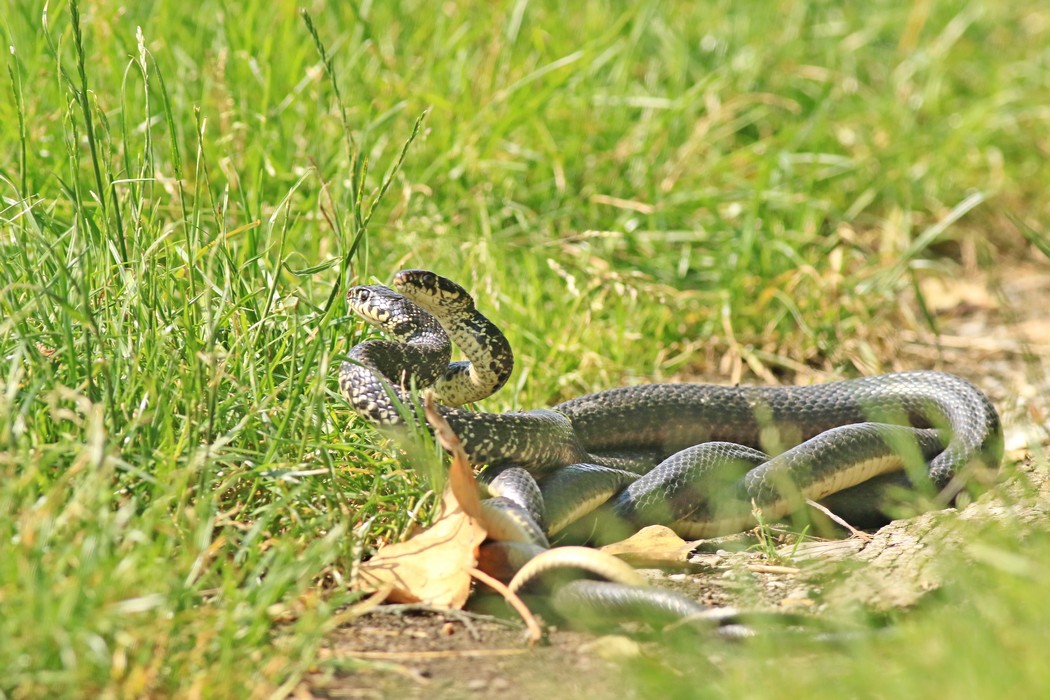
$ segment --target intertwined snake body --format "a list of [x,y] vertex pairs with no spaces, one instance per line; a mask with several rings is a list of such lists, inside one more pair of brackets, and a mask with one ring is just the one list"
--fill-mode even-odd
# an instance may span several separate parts
[[[785,473],[806,498],[820,498],[886,472],[901,471],[909,454],[923,465],[927,482],[938,491],[957,486],[952,482],[972,467],[997,468],[1003,452],[999,416],[986,396],[968,381],[943,372],[913,371],[806,386],[755,387],[702,384],[651,384],[618,388],[573,399],[546,410],[492,414],[447,407],[441,409],[473,462],[498,467],[514,465],[541,477],[571,464],[592,464],[644,474],[663,461],[662,485],[674,484],[679,473],[688,481],[692,462],[716,459],[720,448],[727,458],[750,464],[740,481],[740,497],[769,505],[786,499],[784,483],[774,483]],[[395,341],[369,341],[355,347],[341,370],[340,387],[358,413],[380,426],[398,426],[405,420],[395,398],[406,399],[411,378],[417,387],[435,384],[439,400],[449,403],[476,400],[504,384],[513,367],[512,353],[501,331],[477,311],[470,295],[455,283],[426,271],[411,270],[398,273],[392,290],[377,286],[352,288],[348,296],[354,311],[395,337]],[[447,343],[439,342],[441,326],[449,330],[472,360],[449,365]],[[619,501],[620,512],[631,511],[630,503],[651,498],[650,478],[632,486]],[[747,453],[731,447],[694,448],[714,441],[763,451]],[[694,526],[683,529],[707,534],[728,528]],[[882,426],[907,426],[907,432]],[[767,453],[778,455],[769,467]]]
[[[489,490],[521,505],[515,518],[532,521],[531,547],[546,547],[545,534],[554,534],[582,513],[611,498],[605,513],[615,521],[636,526],[662,521],[686,536],[702,537],[749,527],[756,508],[767,518],[778,518],[805,503],[867,482],[891,479],[929,488],[950,502],[971,469],[996,469],[1002,457],[1003,441],[999,416],[988,398],[970,382],[948,373],[929,371],[902,372],[808,386],[749,387],[702,384],[652,384],[611,389],[567,401],[549,409],[498,414],[475,412],[456,407],[486,397],[505,384],[514,366],[510,346],[498,328],[478,312],[470,295],[459,285],[428,271],[408,270],[395,275],[393,290],[380,286],[354,287],[347,296],[353,311],[394,339],[369,341],[353,347],[340,371],[340,390],[359,414],[380,428],[397,428],[412,419],[400,404],[411,401],[411,390],[430,386],[444,405],[440,409],[473,463],[488,465]],[[470,360],[449,364],[449,336]]]

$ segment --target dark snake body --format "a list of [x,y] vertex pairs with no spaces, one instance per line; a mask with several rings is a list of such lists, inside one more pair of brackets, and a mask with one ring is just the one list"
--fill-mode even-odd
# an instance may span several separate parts
[[936,488],[944,488],[955,473],[975,460],[986,466],[997,467],[1002,456],[1002,437],[999,416],[986,396],[972,384],[952,374],[930,371],[910,371],[808,386],[759,387],[698,384],[654,384],[614,389],[568,401],[553,408],[567,418],[581,447],[589,453],[647,451],[668,456],[691,446],[716,440],[757,447],[775,454],[841,425],[872,422],[942,429],[950,436],[946,448],[929,462],[929,477]]
[[[969,381],[938,371],[913,371],[806,386],[759,387],[700,384],[651,384],[618,388],[572,399],[550,409],[494,414],[445,406],[440,408],[473,463],[493,466],[520,466],[540,478],[570,464],[597,464],[645,473],[660,461],[664,470],[682,471],[687,457],[678,454],[703,443],[722,442],[762,450],[762,454],[777,455],[802,445],[813,465],[798,471],[794,478],[834,481],[836,474],[851,468],[849,451],[880,442],[877,438],[840,436],[837,443],[819,435],[848,424],[901,425],[916,429],[936,429],[941,445],[928,433],[915,432],[930,484],[937,490],[948,488],[955,476],[970,467],[997,468],[1003,454],[1002,433],[998,415],[987,397]],[[472,371],[469,362],[449,365],[447,342],[441,340],[441,327],[448,323],[419,308],[421,303],[383,287],[355,287],[348,296],[360,314],[364,294],[370,321],[383,327],[399,341],[369,341],[354,347],[340,374],[340,387],[357,411],[379,427],[399,427],[405,421],[392,396],[408,401],[409,371],[420,388],[444,374],[466,375]],[[432,273],[405,271],[396,279],[422,285],[430,291],[425,304],[440,314],[442,304],[455,307],[460,344],[472,344],[489,371],[488,388],[504,384],[514,362],[506,341],[493,324],[478,313],[469,295],[457,285]],[[763,488],[752,475],[752,497]]]
[[[497,498],[492,507],[510,505],[506,539],[515,539],[513,518],[529,521],[520,533],[544,525],[528,546],[547,547],[542,529],[553,532],[597,501],[612,497],[608,511],[627,523],[668,522],[684,536],[702,537],[749,527],[752,503],[777,518],[804,503],[907,468],[909,480],[924,481],[950,502],[971,468],[997,469],[1003,454],[1003,439],[999,416],[987,397],[974,385],[954,375],[932,371],[912,371],[806,386],[760,387],[695,384],[651,384],[618,388],[572,399],[550,409],[494,414],[441,405],[440,410],[473,463],[489,465],[493,493],[502,473],[524,474],[530,485],[505,492],[521,507]],[[407,414],[398,404],[411,401],[410,388],[437,387],[438,398],[454,404],[480,399],[504,385],[514,365],[509,345],[498,329],[475,309],[473,299],[460,286],[426,271],[403,271],[394,280],[400,294],[384,287],[356,287],[347,295],[355,312],[395,337],[395,341],[369,341],[353,347],[340,371],[340,389],[357,412],[379,428],[405,428]],[[472,362],[449,364],[448,335],[465,351]],[[600,497],[576,494],[577,477],[599,485]],[[561,500],[559,522],[545,517],[545,506]],[[718,502],[723,495],[731,503],[727,510]]]

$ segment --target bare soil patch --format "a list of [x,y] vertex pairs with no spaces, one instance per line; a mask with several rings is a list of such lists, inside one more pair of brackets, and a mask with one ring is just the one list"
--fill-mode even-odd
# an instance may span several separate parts
[[605,659],[593,649],[594,636],[554,629],[549,633],[547,643],[532,649],[525,644],[523,628],[469,615],[438,611],[411,610],[399,612],[375,611],[342,629],[329,640],[324,656],[339,659],[358,659],[361,663],[333,673],[318,673],[309,679],[309,690],[315,697],[346,698],[423,697],[430,698],[493,697],[538,698],[599,696],[616,697],[620,679],[620,669],[615,661]]

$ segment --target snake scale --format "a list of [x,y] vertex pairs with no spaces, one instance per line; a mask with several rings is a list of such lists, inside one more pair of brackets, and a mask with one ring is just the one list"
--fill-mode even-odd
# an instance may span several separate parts
[[[376,427],[395,431],[409,426],[418,416],[408,409],[416,390],[430,388],[472,463],[488,466],[482,476],[491,495],[492,531],[501,533],[496,549],[519,571],[517,585],[552,567],[579,565],[575,554],[548,550],[548,538],[593,510],[614,537],[646,524],[665,523],[686,537],[705,537],[750,528],[756,507],[769,520],[797,511],[807,500],[863,492],[869,484],[902,483],[952,500],[973,469],[997,469],[1004,443],[998,413],[984,393],[963,378],[937,371],[902,372],[808,386],[726,386],[707,384],[650,384],[617,388],[572,399],[548,409],[497,414],[469,411],[460,406],[489,396],[505,384],[513,369],[513,353],[503,333],[477,309],[469,292],[450,280],[425,270],[403,270],[394,277],[392,289],[379,285],[352,287],[347,296],[351,310],[392,339],[365,341],[352,348],[340,369],[339,388],[356,412]],[[575,600],[575,606],[685,608],[698,612],[697,604],[676,599],[674,604],[650,592],[638,596],[632,577],[605,573],[613,581],[601,594],[583,586],[571,596],[560,589],[555,599]],[[855,516],[867,520],[879,506],[869,500],[844,497],[839,502]],[[460,348],[468,361],[450,363],[452,342]]]

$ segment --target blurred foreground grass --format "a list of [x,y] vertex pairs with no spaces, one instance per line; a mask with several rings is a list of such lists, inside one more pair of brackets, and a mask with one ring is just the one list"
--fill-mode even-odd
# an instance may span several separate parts
[[[847,374],[895,367],[896,329],[924,324],[917,281],[928,274],[962,275],[1037,252],[1050,221],[1045,185],[1050,181],[1050,14],[1040,2],[780,3],[750,7],[735,3],[305,3],[332,70],[330,74],[294,2],[41,3],[2,0],[7,82],[0,108],[0,645],[0,695],[13,697],[283,694],[316,662],[316,647],[346,595],[319,592],[321,584],[344,582],[360,553],[403,532],[428,504],[424,488],[373,433],[350,418],[331,381],[341,354],[362,336],[341,305],[346,285],[414,265],[461,280],[506,330],[520,359],[510,387],[484,404],[490,410],[537,406],[619,383],[703,374],[767,380],[811,369]],[[976,670],[1024,662],[1050,613],[1041,582],[1050,547],[1040,538],[1018,553],[1039,576],[966,569],[943,605],[906,620],[880,674],[869,655],[846,658],[829,681],[804,664],[794,674],[744,653],[725,673],[768,680],[749,692],[790,697],[822,686],[855,695],[922,696],[933,667]],[[1018,693],[1048,686],[1046,669],[1008,675]],[[991,698],[1001,686],[975,682],[957,687]],[[738,694],[733,681],[703,691]]]

